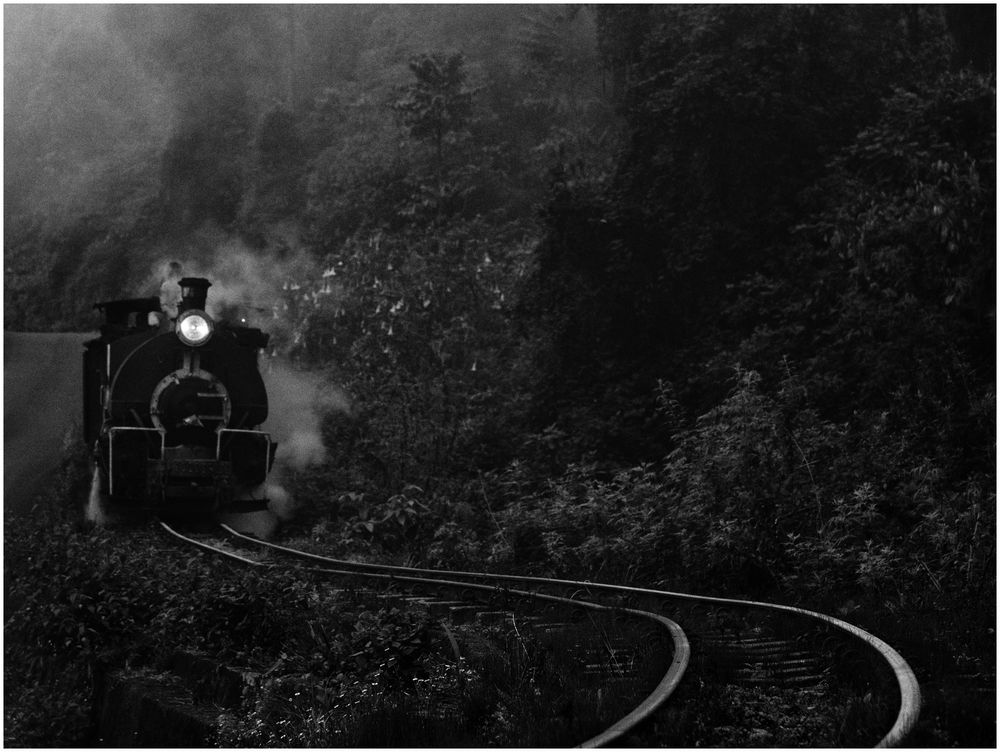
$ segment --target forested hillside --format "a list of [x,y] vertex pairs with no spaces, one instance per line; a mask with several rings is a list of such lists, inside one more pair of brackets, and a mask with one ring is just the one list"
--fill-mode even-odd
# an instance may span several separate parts
[[410,556],[423,562],[550,572],[802,601],[874,625],[911,624],[907,638],[924,647],[945,632],[970,661],[991,661],[995,643],[995,281],[996,273],[995,10],[993,6],[676,6],[139,6],[5,7],[5,329],[86,330],[98,299],[156,294],[177,271],[211,277],[220,300],[241,307],[272,336],[272,351],[345,395],[321,422],[328,460],[284,478],[302,504],[293,526],[355,552]]

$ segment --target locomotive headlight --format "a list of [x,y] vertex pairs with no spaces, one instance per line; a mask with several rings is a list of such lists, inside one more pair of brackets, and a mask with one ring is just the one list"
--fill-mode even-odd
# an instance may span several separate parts
[[214,327],[212,320],[207,314],[199,310],[187,310],[179,317],[176,324],[176,332],[180,340],[185,344],[193,346],[199,346],[205,344],[211,337]]

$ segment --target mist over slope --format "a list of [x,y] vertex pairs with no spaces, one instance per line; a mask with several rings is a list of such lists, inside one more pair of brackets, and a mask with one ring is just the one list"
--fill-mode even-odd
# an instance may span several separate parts
[[[495,6],[432,6],[10,5],[5,7],[5,271],[7,328],[78,328],[91,324],[90,301],[127,294],[148,294],[148,270],[165,259],[204,262],[235,242],[278,262],[305,245],[319,257],[329,250],[323,238],[349,236],[357,227],[372,196],[350,192],[366,180],[382,187],[412,170],[413,150],[391,107],[412,77],[408,64],[418,53],[462,53],[468,88],[479,92],[474,136],[503,154],[506,183],[499,198],[527,218],[543,196],[545,167],[532,168],[533,153],[553,134],[585,128],[572,118],[585,110],[601,120],[601,82],[592,15],[585,11]],[[355,204],[348,216],[330,218],[330,202]],[[540,34],[549,53],[543,65],[531,58]],[[288,282],[280,272],[265,283],[276,292]],[[560,78],[573,78],[577,90],[567,96]],[[526,76],[525,92],[513,90],[512,81]],[[521,109],[521,122],[503,122]],[[526,107],[531,109],[530,127],[524,128]],[[369,217],[385,212],[370,206]]]

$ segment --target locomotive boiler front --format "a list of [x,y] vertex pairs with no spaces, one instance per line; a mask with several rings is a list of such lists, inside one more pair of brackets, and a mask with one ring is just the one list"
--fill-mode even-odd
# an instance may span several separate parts
[[[258,351],[267,344],[268,336],[257,329],[215,322],[205,310],[209,282],[201,278],[181,279],[182,296],[177,316],[168,331],[157,323],[125,322],[120,315],[102,328],[101,338],[88,343],[85,355],[85,400],[100,392],[102,423],[96,437],[98,461],[106,479],[105,492],[113,499],[165,509],[185,501],[214,508],[263,483],[273,463],[276,446],[260,427],[267,416],[267,396],[257,363]],[[85,408],[85,425],[92,431],[96,411],[90,403]],[[115,307],[118,314],[134,301],[118,301],[98,306]]]
[[[213,374],[199,368],[190,370],[182,368],[166,376],[154,389],[150,404],[150,414],[154,426],[170,435],[178,436],[178,431],[210,428],[213,432],[228,427],[230,414],[230,403],[227,389]],[[198,435],[188,432],[193,438]]]

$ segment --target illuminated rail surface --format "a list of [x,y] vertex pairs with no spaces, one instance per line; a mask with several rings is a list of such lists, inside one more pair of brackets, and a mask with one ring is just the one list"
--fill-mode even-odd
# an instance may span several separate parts
[[[468,592],[495,593],[500,589],[511,596],[595,611],[612,612],[650,620],[668,632],[674,649],[670,666],[657,686],[633,711],[601,733],[579,745],[585,747],[605,746],[619,740],[665,705],[680,683],[691,658],[691,643],[679,625],[658,613],[621,604],[640,599],[660,610],[666,604],[724,608],[775,615],[781,618],[819,625],[868,650],[891,671],[898,693],[899,708],[892,726],[876,743],[875,747],[899,747],[917,723],[920,706],[920,690],[913,671],[899,653],[882,640],[855,625],[822,613],[785,605],[574,580],[491,573],[442,570],[352,562],[314,554],[249,537],[223,524],[222,528],[237,541],[316,565],[305,570],[333,576],[367,577],[411,587],[462,590]],[[793,664],[802,664],[805,671],[814,661],[808,653],[794,652],[795,643],[787,640],[749,637],[729,637],[722,634],[702,633],[696,643],[700,650],[718,655],[728,652],[789,666],[786,683],[793,684],[802,677]],[[161,522],[172,535],[202,548],[253,566],[273,566],[182,535]],[[603,596],[603,603],[592,600]],[[566,595],[553,595],[552,590]]]

